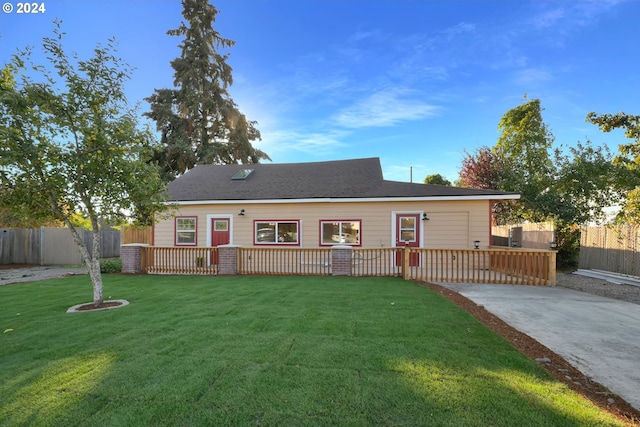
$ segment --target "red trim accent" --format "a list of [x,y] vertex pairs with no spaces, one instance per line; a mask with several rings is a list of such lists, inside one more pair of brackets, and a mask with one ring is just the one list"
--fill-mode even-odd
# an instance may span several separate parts
[[[175,217],[174,218],[174,246],[197,246],[198,236],[197,237],[198,231],[198,217],[196,216],[177,216]],[[195,236],[194,243],[178,243],[177,240],[177,220],[180,219],[185,219],[183,218],[191,219],[195,219],[195,228],[194,232]]]
[[491,200],[489,200],[489,226],[488,235],[489,233],[488,241],[490,246],[493,245],[493,237],[492,233],[493,219],[493,203],[495,203]]
[[[255,246],[301,246],[301,225],[299,219],[280,219],[276,220],[272,219],[263,219],[259,220],[254,220],[254,228],[253,240]],[[297,242],[258,242],[256,238],[257,236],[257,223],[297,223]]]
[[325,223],[339,222],[342,223],[351,222],[355,222],[359,223],[359,244],[342,243],[343,245],[347,245],[355,247],[362,247],[362,219],[320,219],[319,222],[319,246],[324,247],[329,247],[342,244],[340,243],[323,243],[322,238],[322,224]]

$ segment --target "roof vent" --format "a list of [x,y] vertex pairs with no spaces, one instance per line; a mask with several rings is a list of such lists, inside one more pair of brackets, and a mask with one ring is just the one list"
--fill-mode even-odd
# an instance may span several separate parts
[[240,169],[234,176],[233,174],[232,180],[245,180],[250,176],[253,171],[253,169]]

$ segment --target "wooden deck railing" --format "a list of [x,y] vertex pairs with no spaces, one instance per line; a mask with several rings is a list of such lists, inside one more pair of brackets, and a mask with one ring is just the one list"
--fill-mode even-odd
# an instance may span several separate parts
[[[387,248],[367,249],[353,248],[351,254],[351,276],[401,276],[408,280],[444,282],[497,283],[506,284],[555,285],[555,252],[550,251],[506,248],[477,250],[398,248]],[[332,274],[332,248],[303,249],[299,248],[287,248],[239,247],[237,254],[237,273],[245,275],[311,275],[326,276]],[[218,249],[209,247],[186,248],[168,247],[142,247],[142,271],[159,274],[218,274]]]
[[402,272],[402,268],[400,264],[396,265],[396,258],[399,251],[395,248],[358,249],[357,248],[352,251],[352,275],[357,276],[401,276]]
[[331,275],[331,248],[306,249],[296,248],[265,248],[253,247],[251,248],[240,248],[239,253],[238,268],[239,274],[254,275],[317,275],[322,276]]
[[217,258],[218,252],[217,248],[209,247],[150,247],[142,247],[142,253],[141,268],[143,272],[155,274],[192,274],[215,275],[218,271]]
[[461,282],[538,285],[555,285],[556,280],[555,269],[555,252],[540,250],[523,250],[500,249],[476,250],[422,249],[408,248],[403,255],[403,278],[408,279],[439,282]]

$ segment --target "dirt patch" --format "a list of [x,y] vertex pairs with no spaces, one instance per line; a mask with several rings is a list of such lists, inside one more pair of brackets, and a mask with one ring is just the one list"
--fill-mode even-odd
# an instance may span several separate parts
[[556,378],[566,384],[572,389],[590,400],[599,407],[614,415],[629,425],[635,426],[640,425],[640,411],[602,385],[591,380],[560,356],[534,339],[512,327],[499,318],[469,299],[454,291],[439,285],[425,282],[419,282],[420,285],[425,286],[443,295],[455,304],[468,312],[489,328],[509,341],[512,345],[531,359],[536,361]]

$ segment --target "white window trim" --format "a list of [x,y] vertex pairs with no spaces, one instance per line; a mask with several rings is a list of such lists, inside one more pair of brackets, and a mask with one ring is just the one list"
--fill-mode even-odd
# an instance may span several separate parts
[[[176,216],[174,219],[174,246],[197,246],[198,236],[197,237],[198,229],[198,217],[196,216],[184,215],[186,216]],[[193,231],[188,230],[188,231],[183,230],[179,230],[178,225],[178,221],[182,219],[189,219],[195,221],[195,227]],[[194,237],[194,243],[180,243],[178,240],[178,232],[192,232]]]

